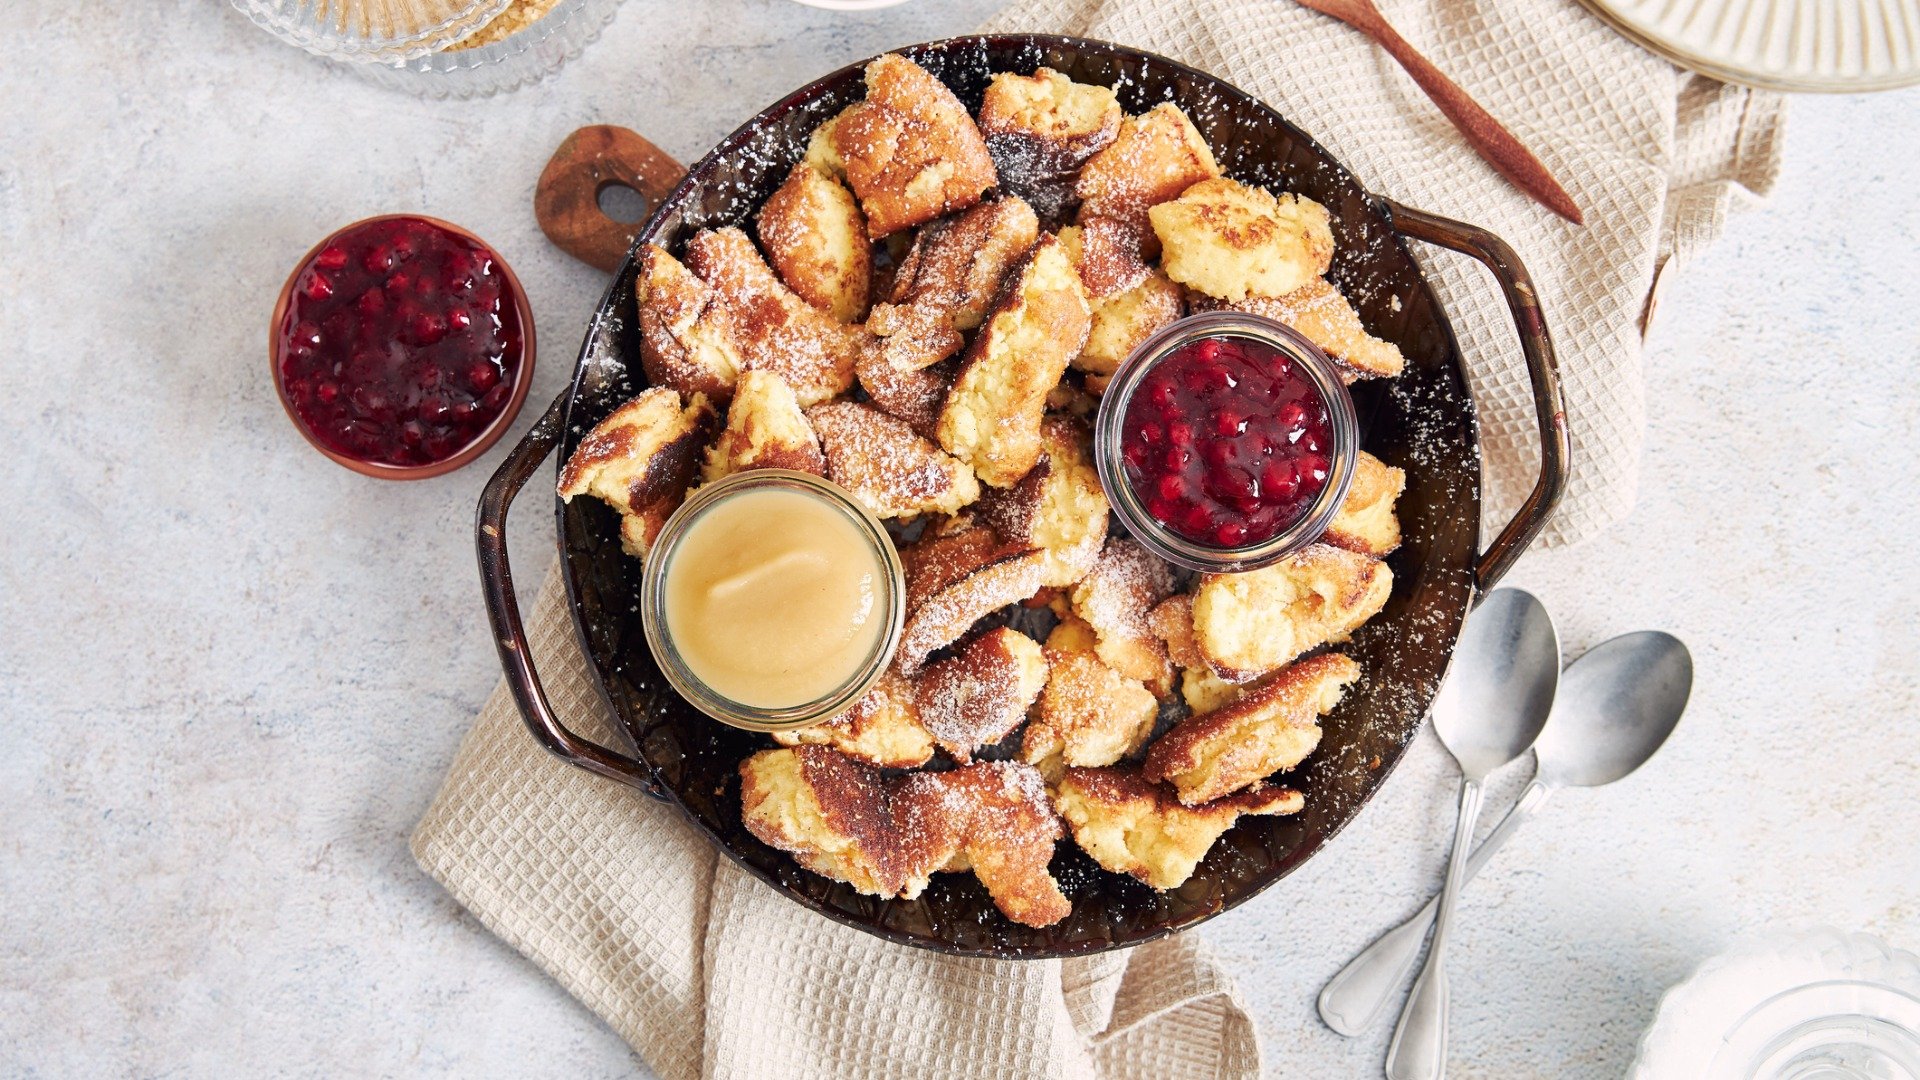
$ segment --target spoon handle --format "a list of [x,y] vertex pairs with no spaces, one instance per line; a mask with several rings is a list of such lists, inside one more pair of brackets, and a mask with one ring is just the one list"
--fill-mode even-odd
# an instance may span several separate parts
[[[1437,893],[1411,918],[1383,934],[1331,978],[1318,997],[1318,1010],[1324,1022],[1337,1033],[1354,1037],[1373,1025],[1413,968],[1435,917],[1439,901]],[[1519,827],[1529,821],[1544,803],[1552,790],[1535,778],[1493,831],[1473,850],[1465,869],[1462,885],[1471,880]]]
[[1484,792],[1480,782],[1463,776],[1459,797],[1459,818],[1440,899],[1433,942],[1425,964],[1400,1017],[1388,1053],[1385,1072],[1390,1080],[1437,1080],[1444,1076],[1447,1058],[1447,1034],[1449,991],[1445,967],[1445,955],[1456,905]]

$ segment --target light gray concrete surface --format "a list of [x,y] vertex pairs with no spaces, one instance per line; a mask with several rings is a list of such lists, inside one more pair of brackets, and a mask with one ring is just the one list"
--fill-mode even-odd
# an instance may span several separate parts
[[[293,434],[271,392],[262,350],[273,293],[291,264],[326,229],[374,211],[426,211],[473,227],[503,250],[529,288],[546,351],[532,398],[555,394],[602,281],[543,242],[528,212],[533,179],[558,139],[586,122],[627,123],[688,158],[790,86],[882,47],[969,29],[999,0],[925,0],[868,17],[827,14],[776,0],[630,0],[604,39],[552,81],[501,100],[436,104],[383,92],[277,44],[216,0],[85,6],[0,0],[0,586],[0,1074],[35,1076],[426,1075],[615,1077],[645,1070],[610,1031],[461,911],[411,864],[404,841],[496,675],[467,539],[475,491],[499,454],[447,478],[402,486],[364,480],[322,460]],[[1513,578],[1548,600],[1572,653],[1626,629],[1665,626],[1692,643],[1700,671],[1691,715],[1662,757],[1616,790],[1566,794],[1494,864],[1464,904],[1456,956],[1456,1076],[1617,1076],[1664,987],[1738,936],[1824,922],[1920,947],[1920,575],[1914,567],[1920,459],[1919,93],[1796,101],[1787,174],[1771,207],[1748,216],[1668,294],[1646,356],[1650,424],[1642,503],[1627,523],[1588,547],[1532,554]],[[1201,931],[1232,969],[1260,1023],[1274,1076],[1376,1075],[1386,1034],[1348,1042],[1318,1025],[1310,1001],[1325,978],[1436,883],[1450,826],[1451,770],[1425,735],[1373,807],[1297,875]],[[550,519],[537,511],[516,522],[514,542],[529,568],[544,561]]]

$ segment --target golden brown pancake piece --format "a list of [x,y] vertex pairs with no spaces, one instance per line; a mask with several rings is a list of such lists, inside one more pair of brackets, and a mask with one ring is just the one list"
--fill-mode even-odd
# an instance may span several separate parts
[[971,346],[943,406],[937,429],[940,445],[973,467],[983,482],[996,487],[1012,486],[1034,466],[1041,452],[1040,430],[1048,394],[1059,382],[1071,358],[1081,351],[1090,325],[1090,311],[1077,272],[1056,239],[1045,237],[1031,250]]
[[771,371],[749,370],[741,375],[728,408],[726,426],[721,435],[708,450],[701,475],[702,483],[711,483],[733,473],[758,468],[787,469],[825,476],[826,463],[816,434],[806,418],[791,387],[779,375]]
[[958,216],[929,224],[919,230],[895,271],[887,303],[876,304],[867,328],[882,339],[879,349],[896,370],[916,370],[957,354],[965,344],[961,333],[978,327],[997,298],[1008,273],[1038,240],[1038,221],[1029,205],[1015,196],[980,204]]
[[1395,503],[1405,487],[1406,475],[1403,470],[1390,466],[1364,451],[1359,454],[1348,495],[1324,536],[1325,543],[1376,557],[1384,556],[1397,548],[1401,540],[1400,526],[1395,511]]
[[725,403],[745,362],[738,345],[734,315],[716,293],[665,250],[649,243],[642,249],[637,294],[643,368],[651,384],[687,394],[702,393],[717,404]]
[[1069,769],[1055,787],[1054,803],[1077,843],[1106,870],[1129,875],[1159,890],[1170,890],[1185,883],[1217,839],[1243,815],[1279,815],[1295,813],[1305,805],[1300,792],[1263,783],[1199,807],[1181,805],[1171,789],[1145,779],[1137,767],[1108,768]]
[[1196,640],[1212,671],[1229,682],[1247,682],[1321,645],[1342,642],[1383,607],[1392,590],[1392,572],[1380,561],[1325,544],[1314,544],[1270,566],[1245,573],[1207,576],[1195,593],[1193,615]]
[[843,163],[847,179],[866,213],[869,235],[876,239],[971,206],[998,180],[982,134],[957,98],[931,74],[898,54],[886,54],[869,63],[864,73],[868,96],[838,119],[829,138]]
[[983,762],[949,772],[909,774],[899,780],[894,801],[907,849],[930,860],[947,856],[930,869],[950,871],[971,870],[986,888],[999,910],[1012,921],[1037,928],[1058,922],[1071,912],[1071,905],[1047,869],[1057,842],[1066,834],[1038,772],[1023,763]]
[[1115,142],[1090,159],[1080,172],[1075,191],[1082,201],[1077,218],[1083,224],[1096,217],[1112,218],[1126,228],[1142,257],[1150,259],[1160,251],[1147,214],[1151,207],[1176,197],[1192,185],[1220,174],[1220,169],[1208,145],[1183,111],[1171,103],[1162,103],[1146,113],[1123,120]]
[[1330,266],[1334,246],[1327,209],[1312,200],[1289,193],[1276,197],[1264,189],[1221,177],[1194,184],[1177,198],[1154,206],[1148,214],[1164,253],[1162,269],[1170,279],[1227,302],[1241,302],[1249,296],[1283,296],[1319,278]]
[[842,714],[812,727],[772,733],[775,742],[783,746],[824,745],[865,764],[886,768],[911,768],[926,764],[934,752],[934,738],[920,721],[913,684],[889,668],[860,700]]
[[557,492],[565,502],[584,494],[600,499],[623,515],[622,545],[631,553],[642,557],[667,516],[679,505],[696,474],[702,451],[716,419],[706,396],[696,393],[683,407],[679,393],[665,387],[653,387],[641,393],[608,416],[582,440],[560,473]]
[[1158,701],[1144,685],[1108,667],[1094,652],[1074,647],[1085,643],[1083,633],[1073,626],[1073,620],[1051,634],[1046,652],[1050,672],[1022,741],[1021,759],[1039,767],[1044,775],[1056,777],[1064,766],[1108,765],[1138,751],[1150,736],[1158,714]]
[[733,315],[736,338],[745,368],[775,371],[789,383],[803,406],[823,401],[852,387],[856,358],[871,340],[862,327],[844,325],[785,286],[764,261],[750,239],[736,227],[701,232],[688,244],[688,265],[719,295]]
[[871,248],[862,214],[853,195],[839,180],[803,160],[762,207],[756,219],[757,233],[769,259],[786,285],[805,300],[844,323],[858,322],[866,313],[872,268]]
[[1036,210],[1049,219],[1059,219],[1071,206],[1078,170],[1089,157],[1114,142],[1125,114],[1112,91],[1104,87],[1078,83],[1052,69],[1041,67],[1031,77],[1009,72],[996,73],[986,90],[978,121],[1004,188],[1034,201]]
[[881,519],[902,518],[930,512],[953,513],[976,499],[981,489],[967,466],[914,432],[905,423],[864,404],[843,400],[815,406],[805,414],[820,438],[826,460],[826,474]]
[[905,675],[916,676],[931,653],[958,640],[976,622],[992,612],[1030,596],[1039,589],[1046,566],[1045,552],[1028,544],[1007,544],[990,528],[963,517],[932,529],[900,552],[905,575],[907,614],[894,664]]
[[912,837],[896,822],[887,780],[881,772],[826,747],[812,745],[758,752],[740,763],[742,823],[761,841],[790,854],[801,866],[832,879],[849,883],[861,893],[885,898],[917,896],[927,879],[913,873],[931,858],[925,844],[915,850]]
[[1324,654],[1294,663],[1230,705],[1185,719],[1150,746],[1142,773],[1148,780],[1172,782],[1183,805],[1203,804],[1248,786],[1276,772],[1295,767],[1317,747],[1321,733],[1316,719],[1335,707],[1347,686],[1359,677],[1359,667],[1346,655]]
[[1336,288],[1323,277],[1317,277],[1282,297],[1251,295],[1232,305],[1195,292],[1195,310],[1228,308],[1274,319],[1297,330],[1324,351],[1342,367],[1344,381],[1350,383],[1362,378],[1395,377],[1405,369],[1405,358],[1396,344],[1368,335],[1356,311]]
[[1027,711],[1047,681],[1047,664],[1039,644],[1014,629],[999,627],[971,641],[958,654],[928,666],[914,684],[919,717],[941,748],[963,764],[970,761],[975,750],[999,742],[1025,719]]
[[1148,613],[1173,593],[1174,579],[1170,566],[1129,538],[1110,538],[1094,568],[1071,590],[1072,611],[1094,629],[1097,636],[1096,652],[1105,663],[1127,677],[1143,682],[1159,697],[1171,694],[1173,673],[1166,644],[1148,625]]

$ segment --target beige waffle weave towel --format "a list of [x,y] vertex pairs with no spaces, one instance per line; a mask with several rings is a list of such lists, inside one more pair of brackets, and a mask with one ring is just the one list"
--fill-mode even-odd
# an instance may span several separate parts
[[[1123,953],[1071,961],[1012,962],[957,959],[886,943],[797,906],[722,858],[669,806],[563,764],[536,747],[504,686],[497,688],[459,750],[447,780],[412,838],[417,861],[486,926],[536,962],[613,1027],[666,1080],[696,1077],[862,1080],[898,1077],[1100,1077],[1148,1080],[1256,1076],[1260,1066],[1253,1021],[1195,935],[1183,935]],[[527,620],[528,637],[552,705],[571,729],[609,745],[619,745],[571,628],[558,573],[550,573]]]
[[[1778,173],[1784,115],[1781,97],[1691,76],[1629,42],[1573,0],[1377,0],[1396,29],[1505,124],[1545,163],[1584,210],[1585,228],[1565,223],[1509,185],[1481,161],[1392,59],[1347,26],[1286,0],[1021,0],[990,22],[991,31],[1052,31],[1136,45],[1206,70],[1264,100],[1339,158],[1369,190],[1422,209],[1489,228],[1515,247],[1536,282],[1558,355],[1573,450],[1571,485],[1544,538],[1548,544],[1577,543],[1625,516],[1636,497],[1646,404],[1640,364],[1643,321],[1658,279],[1719,236],[1734,205],[1769,192]],[[1491,537],[1530,490],[1537,474],[1537,445],[1529,385],[1508,314],[1489,275],[1470,259],[1411,242],[1448,312],[1468,364],[1483,427],[1486,536]]]
[[[1257,1075],[1256,1026],[1193,934],[1115,955],[1057,964],[957,960],[886,944],[795,906],[723,860],[667,807],[562,764],[534,747],[503,688],[491,697],[412,842],[419,863],[490,929],[526,954],[608,1022],[664,1077],[1138,1077],[1156,1080]],[[1539,283],[1560,354],[1576,454],[1574,483],[1550,539],[1578,540],[1624,514],[1633,500],[1643,407],[1639,366],[1640,320],[1658,275],[1717,236],[1729,210],[1744,194],[1766,192],[1778,167],[1779,99],[1686,76],[1623,41],[1569,0],[1388,0],[1382,5],[1401,31],[1511,126],[1557,174],[1588,212],[1584,231],[1559,222],[1506,185],[1477,159],[1392,62],[1348,29],[1284,0],[1025,0],[995,20],[993,28],[1053,30],[1141,45],[1214,72],[1267,100],[1347,163],[1372,190],[1495,230],[1518,249]],[[1472,367],[1486,437],[1489,514],[1496,522],[1531,486],[1534,465],[1528,388],[1504,308],[1478,265],[1446,253],[1422,252]],[[551,575],[528,621],[532,644],[556,708],[578,732],[613,740]]]

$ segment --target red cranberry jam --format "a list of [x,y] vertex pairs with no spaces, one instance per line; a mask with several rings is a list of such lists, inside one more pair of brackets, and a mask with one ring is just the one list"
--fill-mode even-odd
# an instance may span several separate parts
[[1285,531],[1308,512],[1329,479],[1334,441],[1327,404],[1311,379],[1289,356],[1262,341],[1225,335],[1191,342],[1157,362],[1135,388],[1124,418],[1121,452],[1127,478],[1148,514],[1171,531],[1195,543],[1232,549],[1262,543]]
[[398,217],[368,221],[337,234],[296,272],[287,308],[278,328],[283,392],[302,424],[325,448],[361,461],[398,466],[428,465],[455,455],[478,438],[509,404],[522,361],[522,332],[516,299],[495,255],[483,245],[425,219]]

